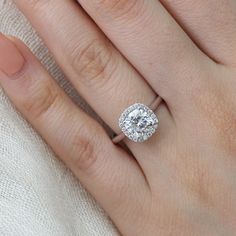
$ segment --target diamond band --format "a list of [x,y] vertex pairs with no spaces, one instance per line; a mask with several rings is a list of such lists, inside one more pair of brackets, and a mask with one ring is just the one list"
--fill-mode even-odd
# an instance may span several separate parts
[[155,99],[155,100],[149,107],[145,105],[140,103],[136,103],[133,105],[124,110],[119,119],[119,126],[123,133],[117,136],[113,139],[113,142],[116,143],[120,142],[125,136],[129,138],[131,140],[135,142],[143,142],[149,139],[156,131],[157,130],[159,121],[153,110],[155,110],[160,103],[161,102],[161,98],[159,97]]

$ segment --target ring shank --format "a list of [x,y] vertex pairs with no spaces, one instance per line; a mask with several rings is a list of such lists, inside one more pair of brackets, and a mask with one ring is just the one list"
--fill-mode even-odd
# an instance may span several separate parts
[[[155,111],[158,107],[162,101],[162,98],[159,96],[157,96],[152,103],[148,106],[151,110]],[[120,133],[113,138],[112,141],[115,145],[116,144],[120,142],[126,137],[124,133],[122,132]]]

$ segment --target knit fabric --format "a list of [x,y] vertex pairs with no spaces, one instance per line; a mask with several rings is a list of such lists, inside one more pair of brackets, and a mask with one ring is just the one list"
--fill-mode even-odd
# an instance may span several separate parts
[[[4,94],[3,90],[0,87],[0,235],[3,236],[49,236],[53,235],[62,236],[73,236],[77,235],[86,236],[99,236],[118,235],[117,231],[105,213],[98,205],[94,199],[90,196],[66,166],[58,159],[50,148],[26,121],[20,115]],[[80,97],[63,75],[45,46],[36,34],[25,18],[10,0],[0,0],[0,32],[18,37],[27,44],[49,72],[57,81],[64,90],[70,95],[73,100],[87,112],[98,119],[96,115]]]

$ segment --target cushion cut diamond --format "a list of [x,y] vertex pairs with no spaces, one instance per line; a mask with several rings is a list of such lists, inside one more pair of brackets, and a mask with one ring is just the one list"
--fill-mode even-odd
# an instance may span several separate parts
[[157,117],[153,111],[148,107],[143,104],[137,103],[127,108],[122,114],[119,120],[119,125],[121,129],[126,136],[133,141],[138,142],[142,142],[146,140],[152,136],[155,132],[158,126],[158,121]]

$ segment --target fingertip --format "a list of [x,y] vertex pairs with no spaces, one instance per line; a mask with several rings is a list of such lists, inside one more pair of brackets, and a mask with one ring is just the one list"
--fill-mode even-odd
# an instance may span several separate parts
[[15,74],[19,73],[23,67],[25,63],[25,60],[22,54],[15,44],[12,36],[5,36],[4,34],[0,33],[0,71],[5,74],[6,74],[8,78],[12,78]]

